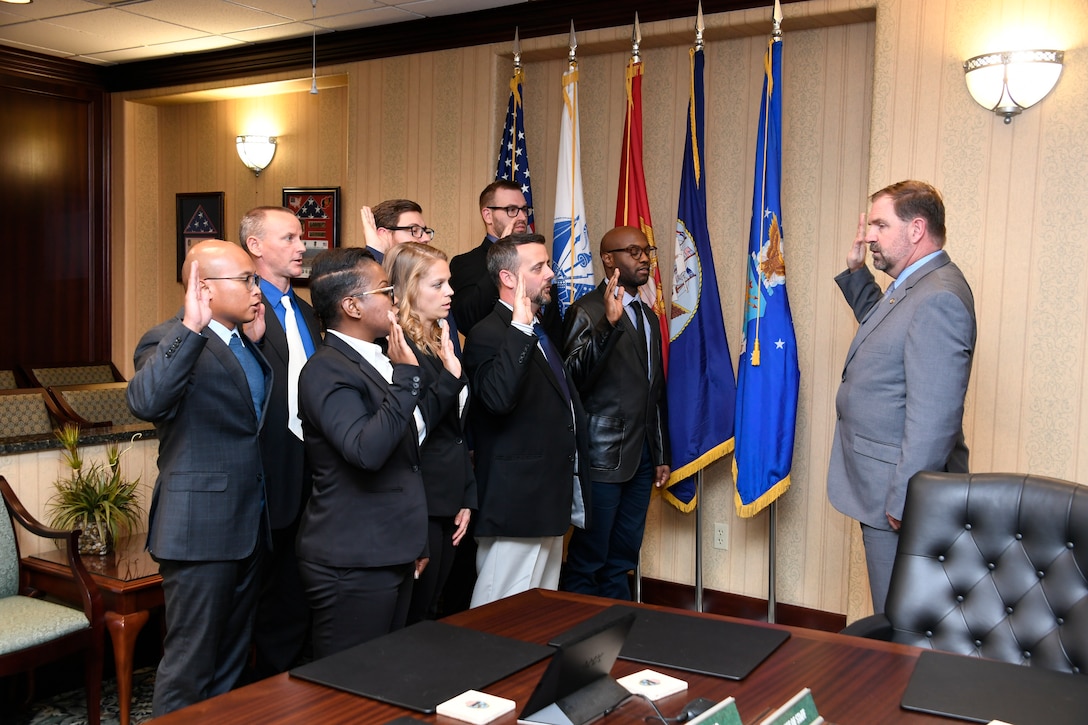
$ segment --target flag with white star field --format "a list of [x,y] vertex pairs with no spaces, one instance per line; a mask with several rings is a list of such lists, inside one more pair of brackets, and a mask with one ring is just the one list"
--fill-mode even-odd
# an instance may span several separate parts
[[[521,68],[516,68],[510,82],[510,97],[499,151],[495,180],[511,180],[520,185],[528,207],[533,208],[529,166],[526,146],[522,97],[523,72]],[[528,216],[529,232],[535,231],[534,217],[531,212]]]

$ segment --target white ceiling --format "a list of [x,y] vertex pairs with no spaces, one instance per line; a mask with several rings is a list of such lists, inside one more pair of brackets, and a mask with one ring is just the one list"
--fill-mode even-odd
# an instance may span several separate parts
[[516,4],[528,0],[316,0],[316,20],[311,0],[35,0],[30,4],[17,5],[0,2],[0,44],[103,66],[177,54],[221,49],[269,41],[310,36],[316,26],[318,35],[343,30],[382,25]]

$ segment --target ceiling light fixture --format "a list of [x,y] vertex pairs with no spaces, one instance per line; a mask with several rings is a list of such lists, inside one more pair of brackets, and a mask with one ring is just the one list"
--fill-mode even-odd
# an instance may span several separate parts
[[277,147],[277,138],[268,136],[246,135],[240,135],[235,138],[239,157],[245,166],[254,172],[257,177],[267,167],[273,158]]
[[1062,71],[1064,52],[1056,50],[1021,50],[990,53],[973,57],[965,61],[963,65],[967,87],[972,97],[978,104],[1004,118],[1004,123],[1010,124],[1013,116],[1041,101],[1054,87]]

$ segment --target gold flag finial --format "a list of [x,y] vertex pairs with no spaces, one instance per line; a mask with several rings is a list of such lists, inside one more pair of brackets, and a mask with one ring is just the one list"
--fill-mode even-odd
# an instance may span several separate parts
[[513,45],[513,61],[514,69],[517,70],[521,68],[521,55],[520,42],[518,29],[516,26],[515,31],[515,35]]
[[633,62],[638,63],[640,62],[640,54],[639,52],[641,40],[641,33],[637,10],[635,13],[635,20],[632,33],[632,58]]
[[781,24],[783,17],[779,0],[775,0],[773,12],[772,39],[780,41],[782,36],[781,29]]

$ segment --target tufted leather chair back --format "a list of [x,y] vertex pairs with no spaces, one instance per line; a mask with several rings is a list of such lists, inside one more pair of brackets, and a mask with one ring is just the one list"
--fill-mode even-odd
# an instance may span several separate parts
[[1067,672],[1088,673],[1088,487],[1056,479],[1020,474],[957,474],[922,472],[911,478],[886,610],[893,629],[892,640],[927,648]]

